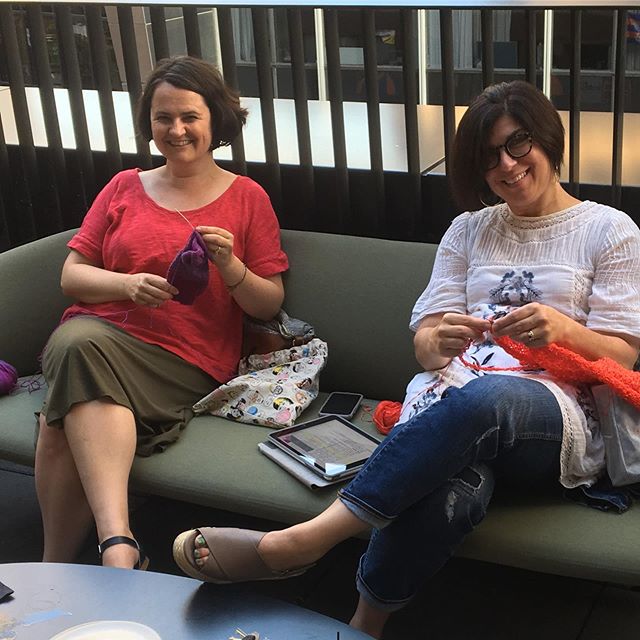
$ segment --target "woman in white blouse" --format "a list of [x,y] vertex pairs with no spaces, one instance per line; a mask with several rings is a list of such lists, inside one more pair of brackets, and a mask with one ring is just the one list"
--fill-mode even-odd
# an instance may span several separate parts
[[454,149],[452,185],[459,202],[468,211],[455,218],[441,242],[429,285],[416,303],[412,316],[416,356],[423,369],[409,384],[400,422],[329,509],[310,521],[279,531],[264,533],[233,529],[203,528],[180,534],[174,546],[174,556],[186,573],[204,580],[222,582],[286,577],[300,573],[339,541],[372,528],[371,542],[360,562],[356,583],[361,598],[350,625],[379,638],[389,614],[405,605],[425,581],[446,562],[460,542],[483,518],[496,481],[527,487],[592,485],[605,470],[603,442],[589,389],[565,383],[544,371],[522,371],[518,362],[492,340],[503,335],[537,349],[555,342],[591,360],[606,356],[632,369],[640,343],[640,231],[626,214],[596,203],[578,200],[563,189],[558,179],[564,151],[564,130],[556,110],[543,94],[528,83],[517,81],[490,86],[473,102],[459,124]]

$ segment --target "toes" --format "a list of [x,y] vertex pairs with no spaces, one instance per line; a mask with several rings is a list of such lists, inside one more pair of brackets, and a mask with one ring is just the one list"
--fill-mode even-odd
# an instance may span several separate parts
[[206,545],[206,541],[202,535],[198,535],[195,540],[195,548],[193,554],[195,563],[199,566],[202,566],[205,562],[209,554],[209,550]]

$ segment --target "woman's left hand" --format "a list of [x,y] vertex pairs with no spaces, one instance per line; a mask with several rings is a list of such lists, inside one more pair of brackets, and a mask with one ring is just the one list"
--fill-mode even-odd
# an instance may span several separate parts
[[242,260],[234,254],[234,235],[229,231],[223,228],[210,226],[199,226],[195,229],[202,237],[207,247],[209,255],[227,288],[228,293],[247,315],[264,320],[269,320],[275,316],[284,299],[284,290],[280,274],[262,277],[252,272]]
[[234,237],[232,233],[225,229],[219,227],[207,226],[198,226],[196,230],[202,237],[207,247],[211,260],[218,266],[227,266],[233,258]]
[[566,341],[567,332],[571,331],[571,326],[576,323],[567,316],[551,307],[540,303],[529,303],[512,311],[493,322],[492,331],[496,337],[506,336],[532,347],[540,347],[555,343],[561,344]]

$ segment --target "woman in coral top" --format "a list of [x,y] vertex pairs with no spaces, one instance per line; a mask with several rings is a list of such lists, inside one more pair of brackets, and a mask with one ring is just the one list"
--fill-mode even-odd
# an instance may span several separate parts
[[279,225],[267,195],[254,181],[222,169],[213,159],[212,150],[230,143],[239,133],[248,115],[212,65],[190,56],[161,61],[148,79],[136,116],[139,133],[154,143],[167,162],[149,171],[129,170],[117,174],[98,195],[76,235],[69,241],[70,252],[62,271],[62,289],[76,301],[66,312],[43,352],[43,371],[49,387],[40,415],[36,457],[36,484],[44,525],[44,561],[73,561],[94,521],[103,565],[119,567],[144,567],[147,563],[129,527],[127,485],[134,454],[149,455],[175,441],[190,419],[194,402],[234,376],[241,351],[243,313],[269,320],[278,312],[284,296],[281,274],[289,265],[281,248]]
[[465,212],[455,218],[440,244],[430,282],[414,306],[411,320],[416,357],[423,369],[409,385],[401,419],[351,482],[339,491],[336,502],[314,519],[280,531],[262,532],[221,528],[202,528],[182,533],[174,543],[174,557],[188,575],[216,582],[281,578],[299,574],[344,538],[372,531],[369,545],[360,562],[356,583],[361,598],[350,624],[379,639],[389,614],[403,607],[448,559],[464,538],[483,519],[497,481],[529,491],[548,485],[557,488],[593,484],[605,471],[603,439],[589,388],[571,384],[544,370],[525,370],[495,339],[508,337],[535,350],[555,343],[592,362],[606,356],[628,369],[634,367],[640,343],[640,230],[626,214],[606,206],[576,199],[561,186],[559,176],[564,147],[564,130],[555,108],[535,86],[519,81],[490,86],[470,105],[460,123],[455,140],[452,181],[455,193]]

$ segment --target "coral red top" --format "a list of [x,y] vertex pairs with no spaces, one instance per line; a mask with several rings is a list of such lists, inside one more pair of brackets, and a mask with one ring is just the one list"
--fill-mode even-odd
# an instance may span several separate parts
[[[241,351],[243,312],[227,291],[220,275],[214,265],[209,263],[210,275],[208,287],[190,307],[171,300],[157,309],[138,306],[129,300],[95,304],[76,303],[65,311],[62,321],[79,314],[95,315],[114,324],[145,342],[157,345],[181,357],[223,383],[236,375]],[[78,233],[69,241],[68,246],[82,254],[99,267],[121,273],[152,273],[165,277],[170,263],[189,238],[193,228],[175,211],[161,207],[147,195],[136,170],[122,171],[110,181],[97,197],[87,214]],[[281,248],[279,225],[268,196],[258,184],[246,177],[238,176],[225,192],[214,201],[200,208],[181,212],[195,228],[199,225],[218,226],[229,230],[234,236],[234,253],[253,272],[262,277],[272,276],[288,269],[288,260]]]

